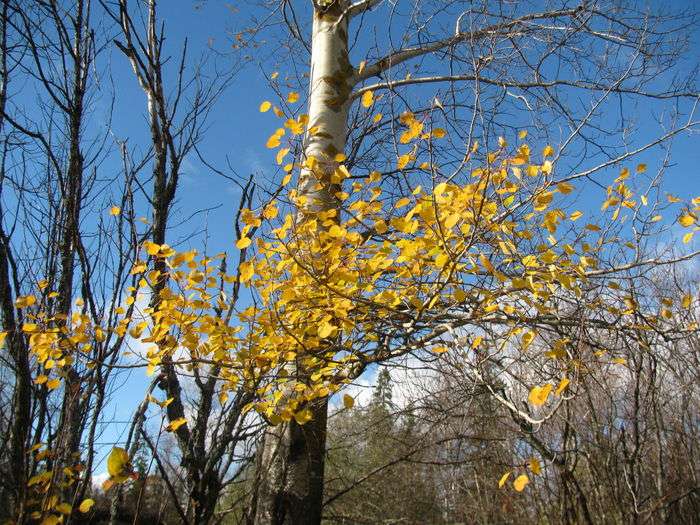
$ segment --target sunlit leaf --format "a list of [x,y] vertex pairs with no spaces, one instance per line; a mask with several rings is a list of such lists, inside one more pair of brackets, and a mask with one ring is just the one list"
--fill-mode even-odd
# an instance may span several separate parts
[[536,386],[531,389],[529,394],[528,399],[531,404],[535,406],[541,406],[545,404],[553,387],[550,383],[540,386]]
[[346,409],[349,409],[354,407],[355,401],[353,397],[347,394],[344,394],[343,399],[343,404]]
[[530,481],[527,475],[523,474],[522,474],[516,478],[513,483],[513,486],[517,492],[522,492],[526,486],[529,482]]
[[88,498],[88,499],[83,500],[79,506],[78,510],[82,513],[88,513],[94,505],[95,503],[96,502],[92,499]]

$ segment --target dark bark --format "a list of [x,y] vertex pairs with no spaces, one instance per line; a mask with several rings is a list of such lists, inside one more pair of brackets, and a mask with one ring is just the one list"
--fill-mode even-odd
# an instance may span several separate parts
[[[17,290],[13,291],[12,276],[13,258],[9,240],[0,222],[0,312],[2,323],[2,330],[8,332],[5,343],[13,364],[15,382],[12,403],[12,418],[9,430],[9,467],[6,471],[9,476],[8,483],[2,485],[9,487],[10,491],[0,493],[0,504],[7,509],[14,508],[19,519],[23,520],[27,475],[27,444],[31,426],[31,395],[32,383],[28,352],[28,348],[19,328],[21,324],[15,314],[13,299]],[[0,32],[0,118],[0,129],[3,129],[6,102],[8,75],[7,56],[8,0],[4,0],[1,7]],[[0,175],[0,194],[5,176],[5,146],[4,150]],[[3,211],[0,204],[0,218]]]
[[302,426],[295,421],[270,427],[264,436],[257,462],[257,489],[252,507],[252,514],[249,518],[249,523],[256,525],[316,525],[321,523],[323,504],[324,469],[326,438],[327,411],[327,398],[316,402],[312,407],[313,419]]

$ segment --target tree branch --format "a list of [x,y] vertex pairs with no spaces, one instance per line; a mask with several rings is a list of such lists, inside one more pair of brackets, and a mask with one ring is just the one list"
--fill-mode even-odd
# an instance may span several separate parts
[[355,84],[384,72],[401,63],[414,58],[437,51],[468,40],[481,39],[485,37],[512,31],[516,27],[524,25],[529,22],[537,20],[567,17],[578,15],[581,9],[576,8],[530,14],[507,22],[492,25],[478,31],[461,32],[458,25],[455,35],[430,43],[416,47],[406,48],[392,53],[364,68],[362,72],[357,72],[353,79]]
[[647,92],[632,88],[627,88],[619,86],[607,86],[602,84],[580,81],[561,80],[547,81],[519,82],[493,79],[472,74],[464,75],[442,75],[392,80],[364,86],[351,94],[350,98],[351,102],[360,97],[367,91],[389,90],[404,86],[419,84],[447,82],[470,81],[477,81],[481,83],[498,86],[505,88],[531,89],[538,88],[546,89],[559,86],[583,89],[594,91],[609,91],[610,93],[631,94],[654,99],[695,98],[700,97],[700,93],[688,92],[675,93],[671,92]]

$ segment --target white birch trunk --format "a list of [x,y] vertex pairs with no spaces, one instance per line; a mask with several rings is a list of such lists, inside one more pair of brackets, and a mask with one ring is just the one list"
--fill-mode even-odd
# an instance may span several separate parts
[[[334,156],[344,151],[347,135],[347,120],[353,70],[348,59],[347,16],[341,17],[346,1],[337,1],[327,10],[316,7],[314,11],[309,102],[309,128],[317,128],[316,134],[306,136],[304,153],[306,158],[315,158],[320,169],[313,172],[305,168],[300,175],[299,194],[307,200],[299,211],[299,219],[317,212],[338,208],[339,203],[334,194],[341,188],[330,183],[330,175],[335,170]],[[294,421],[268,428],[257,461],[257,481],[252,512],[252,522],[256,525],[320,525],[322,515],[327,409],[327,400],[319,400],[312,407],[313,419],[301,427]]]

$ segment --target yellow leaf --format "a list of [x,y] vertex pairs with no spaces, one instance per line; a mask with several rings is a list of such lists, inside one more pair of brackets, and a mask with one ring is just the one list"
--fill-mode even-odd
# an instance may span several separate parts
[[565,182],[563,182],[557,185],[557,189],[560,193],[565,194],[570,194],[574,187],[570,184]]
[[115,484],[113,480],[109,479],[107,479],[102,483],[102,487],[103,491],[107,492]]
[[682,241],[684,244],[688,244],[691,241],[694,234],[694,232],[687,232],[683,237]]
[[347,394],[344,394],[343,399],[343,404],[346,409],[349,409],[353,407],[355,403],[355,401],[353,397]]
[[144,248],[148,254],[153,256],[158,254],[160,250],[160,246],[157,244],[150,241],[146,241],[142,244]]
[[405,154],[398,157],[397,166],[398,169],[402,169],[406,167],[410,161],[411,159],[411,155],[409,154]]
[[432,348],[432,352],[439,354],[444,353],[448,351],[448,348],[444,346],[438,346]]
[[577,220],[584,215],[583,214],[581,211],[575,211],[570,215],[570,219],[571,221],[575,221]]
[[691,215],[690,214],[686,214],[682,216],[681,216],[678,221],[683,227],[688,227],[692,226],[695,222],[695,218]]
[[545,157],[545,158],[553,155],[554,153],[554,151],[551,145],[546,145],[543,151],[543,157]]
[[79,507],[79,511],[82,513],[86,513],[89,512],[92,507],[95,503],[96,502],[92,499],[89,499],[89,498],[82,501]]
[[538,261],[536,256],[532,255],[528,255],[522,258],[522,262],[524,266],[529,268],[538,266]]
[[237,241],[236,246],[239,249],[244,249],[250,246],[252,241],[251,240],[251,239],[246,237],[242,237]]
[[433,192],[433,193],[436,197],[439,196],[443,195],[447,189],[447,183],[443,182],[440,183],[434,187]]
[[242,283],[246,283],[253,277],[254,273],[254,267],[250,261],[246,261],[240,264],[240,279]]
[[111,477],[116,477],[124,475],[125,471],[128,470],[129,464],[129,457],[128,453],[124,448],[118,447],[114,447],[110,453],[107,460],[107,468],[108,472]]
[[529,479],[527,475],[523,474],[521,474],[521,475],[517,477],[513,483],[513,485],[516,491],[521,492],[524,490],[525,486],[529,483]]
[[542,386],[536,386],[531,389],[528,398],[531,404],[535,406],[539,406],[544,405],[552,389],[552,385],[548,383]]
[[531,457],[528,461],[528,466],[533,473],[537,475],[541,474],[541,465],[537,458]]
[[396,208],[400,208],[405,206],[409,204],[410,203],[410,199],[405,197],[398,200],[395,205]]
[[435,138],[441,138],[445,137],[447,133],[446,132],[443,128],[434,128],[432,131],[432,136]]
[[374,95],[373,91],[369,90],[364,92],[361,98],[361,103],[364,108],[368,108],[372,106],[374,102]]
[[623,358],[614,358],[610,361],[615,364],[625,365],[627,361]]
[[290,103],[296,103],[299,99],[299,95],[298,93],[293,91],[294,92],[290,92],[287,97],[287,101]]
[[[547,160],[542,164],[541,168],[542,172],[546,175],[550,175],[553,169],[553,165],[551,161]],[[564,184],[566,183],[561,183]]]
[[317,331],[318,336],[323,339],[330,337],[337,329],[329,322],[327,321],[322,323],[319,327]]
[[0,346],[3,345],[4,342],[8,334],[8,332],[4,331],[2,332],[0,332]]
[[534,206],[535,211],[542,211],[546,209],[552,201],[553,196],[553,192],[543,192],[535,197]]
[[283,128],[279,128],[274,134],[269,137],[267,142],[266,147],[270,149],[273,149],[281,145],[281,137],[287,132]]
[[313,418],[311,411],[307,408],[294,414],[294,418],[299,425],[303,425],[309,421]]
[[507,471],[499,480],[498,485],[499,488],[502,488],[510,476],[511,475],[511,471]]
[[[685,295],[684,295],[681,302],[681,306],[685,309],[689,309],[692,301],[692,296],[691,294],[687,294]],[[1,345],[2,341],[0,338],[0,343]]]
[[37,324],[33,323],[24,323],[22,327],[22,331],[26,333],[33,333],[39,330]]
[[536,333],[532,331],[529,331],[524,334],[523,333],[522,342],[522,349],[523,351],[527,350],[534,340],[536,335]]
[[59,504],[54,509],[62,514],[68,515],[71,514],[72,510],[72,506],[69,504],[64,502]]
[[521,130],[518,134],[518,138],[521,140],[527,137],[528,131],[526,130]]
[[46,382],[46,384],[47,388],[51,390],[58,388],[60,385],[60,380],[56,378],[53,379]]
[[121,211],[121,208],[115,205],[111,207],[109,212],[111,216],[116,216],[120,215]]
[[562,392],[566,389],[570,382],[569,378],[564,377],[559,383],[555,392],[556,396],[560,396]]
[[15,302],[15,306],[19,309],[30,307],[36,303],[36,297],[33,295],[28,295],[26,296],[19,296]]
[[383,114],[381,113],[377,113],[373,118],[373,123],[379,123],[383,117]]
[[263,217],[266,219],[270,220],[278,216],[278,208],[273,204],[269,204],[264,208],[263,213]]
[[181,417],[170,422],[170,424],[166,426],[166,430],[169,431],[173,432],[177,430],[179,428],[187,423],[187,422],[186,418],[182,417]]
[[643,163],[640,163],[636,168],[636,173],[640,174],[645,172],[647,169],[647,165]]
[[282,164],[284,157],[289,153],[290,149],[288,148],[283,148],[278,151],[278,152],[276,156],[276,160],[278,165]]
[[279,76],[279,72],[275,71],[270,76],[270,77],[273,81],[275,79]]
[[260,105],[259,107],[259,111],[263,113],[266,112],[270,110],[272,106],[271,102],[267,101],[263,101]]
[[48,515],[47,517],[42,520],[41,525],[56,525],[62,522],[62,518],[52,514],[53,515]]

